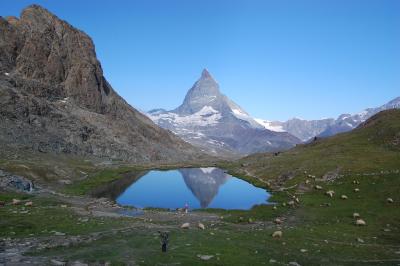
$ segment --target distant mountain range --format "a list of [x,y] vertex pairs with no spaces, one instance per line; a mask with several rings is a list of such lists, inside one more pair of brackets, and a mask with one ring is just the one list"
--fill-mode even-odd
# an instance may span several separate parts
[[218,84],[205,68],[199,78],[188,92],[182,104],[176,109],[169,111],[161,109],[155,109],[148,112],[148,116],[158,125],[173,132],[188,142],[203,149],[207,153],[220,156],[239,156],[259,152],[277,151],[290,148],[301,142],[298,138],[286,132],[277,132],[267,129],[253,118],[237,104],[221,93]]
[[383,110],[394,109],[400,108],[400,97],[398,97],[377,108],[369,108],[355,114],[342,114],[336,119],[332,118],[317,120],[304,120],[296,118],[291,119],[285,122],[275,121],[270,121],[259,119],[256,120],[267,129],[278,132],[287,132],[297,137],[305,142],[314,137],[328,137],[340,133],[349,131],[355,128],[369,118]]
[[252,117],[242,108],[220,92],[218,84],[205,68],[198,80],[188,92],[182,104],[176,109],[169,111],[162,109],[153,109],[146,114],[158,125],[173,132],[189,143],[201,148],[207,153],[220,156],[240,156],[260,152],[266,152],[286,150],[300,143],[305,142],[315,137],[326,137],[352,130],[378,112],[389,109],[400,108],[400,97],[393,100],[377,108],[370,108],[356,114],[342,114],[337,119],[331,118],[316,120],[305,120],[294,118],[285,122],[264,120]]

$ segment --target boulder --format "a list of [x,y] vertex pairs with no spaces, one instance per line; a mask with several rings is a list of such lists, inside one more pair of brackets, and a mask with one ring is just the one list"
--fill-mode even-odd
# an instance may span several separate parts
[[196,256],[202,260],[207,261],[213,258],[215,256],[211,255],[200,255],[200,254]]

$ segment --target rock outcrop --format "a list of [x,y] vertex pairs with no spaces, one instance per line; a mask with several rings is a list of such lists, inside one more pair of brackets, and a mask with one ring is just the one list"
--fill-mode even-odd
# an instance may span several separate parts
[[119,159],[137,162],[162,161],[178,161],[195,159],[201,155],[198,150],[169,132],[156,126],[152,121],[125,102],[113,89],[103,75],[102,67],[96,56],[94,44],[88,35],[66,23],[37,4],[24,9],[19,19],[14,17],[0,17],[0,144],[9,149],[28,149],[41,152],[66,153]]

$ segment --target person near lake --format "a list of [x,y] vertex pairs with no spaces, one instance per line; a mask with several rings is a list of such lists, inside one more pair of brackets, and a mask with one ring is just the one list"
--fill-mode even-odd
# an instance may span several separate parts
[[167,252],[167,247],[169,240],[169,234],[168,232],[164,232],[158,231],[160,236],[161,248],[162,252]]
[[184,208],[184,212],[187,213],[188,213],[189,207],[188,203],[185,203]]

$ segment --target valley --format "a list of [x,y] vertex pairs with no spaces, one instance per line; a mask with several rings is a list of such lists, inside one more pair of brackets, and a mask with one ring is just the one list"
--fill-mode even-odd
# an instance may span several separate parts
[[171,110],[157,109],[144,113],[134,108],[114,90],[105,77],[92,40],[87,34],[37,4],[25,8],[19,17],[0,17],[0,266],[17,265],[288,265],[400,265],[400,107],[398,98],[376,108],[370,108],[360,113],[319,120],[293,119],[283,122],[255,118],[221,92],[219,85],[206,68],[186,95],[181,105]]

